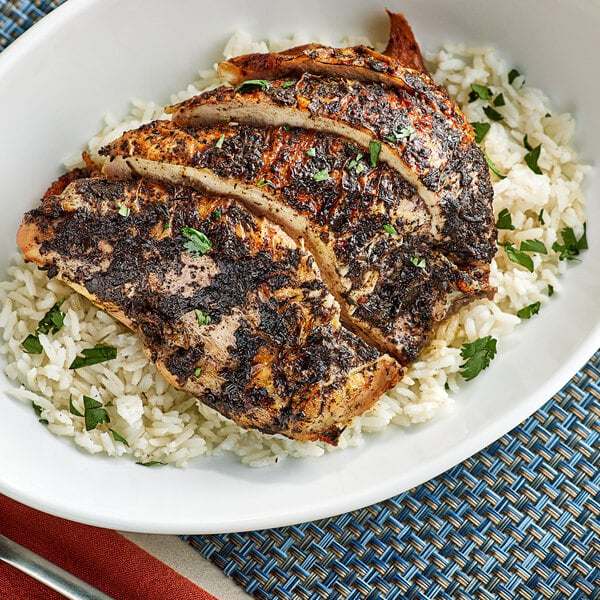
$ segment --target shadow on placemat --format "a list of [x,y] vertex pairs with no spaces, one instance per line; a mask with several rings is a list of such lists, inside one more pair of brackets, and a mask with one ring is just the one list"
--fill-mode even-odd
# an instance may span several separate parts
[[520,598],[531,600],[600,598],[600,401],[600,351],[566,386],[534,416],[480,453],[425,484],[385,502],[333,518],[278,529],[222,535],[184,536],[185,540],[258,599],[354,600],[446,599],[509,600]]

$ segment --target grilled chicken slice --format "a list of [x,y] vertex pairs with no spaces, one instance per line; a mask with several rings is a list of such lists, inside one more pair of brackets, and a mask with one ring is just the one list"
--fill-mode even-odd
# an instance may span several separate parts
[[24,255],[116,317],[140,335],[147,355],[171,384],[192,394],[242,426],[301,440],[322,440],[335,444],[344,427],[400,379],[399,365],[388,356],[382,356],[339,325],[339,307],[327,289],[311,256],[276,225],[252,215],[235,200],[203,195],[189,188],[153,183],[144,180],[124,182],[95,178],[74,180],[61,194],[48,196],[40,207],[26,214],[16,238]]
[[[366,46],[337,48],[315,44],[310,44],[296,47],[277,53],[254,53],[231,58],[218,64],[218,74],[233,85],[238,85],[247,80],[268,80],[299,76],[305,73],[382,83],[387,85],[411,89],[411,69],[427,73],[421,54],[410,27],[402,15],[387,11],[391,22],[389,43],[383,55]],[[408,83],[403,80],[405,76],[409,77]]]
[[[168,109],[177,124],[188,127],[233,121],[260,126],[292,126],[329,132],[346,138],[392,167],[418,191],[432,217],[432,226],[448,244],[459,261],[482,260],[490,261],[495,249],[495,232],[491,205],[493,193],[487,164],[480,149],[475,144],[472,128],[454,104],[436,88],[430,88],[430,94],[412,94],[398,88],[389,88],[380,84],[329,78],[305,74],[293,86],[282,80],[276,80],[260,89],[255,85],[246,85],[239,89],[221,88],[201,94]],[[472,225],[465,229],[465,221]]]
[[412,29],[403,15],[399,13],[393,13],[386,9],[390,22],[390,34],[388,44],[383,54],[392,58],[402,65],[424,73],[427,72],[421,53],[420,49],[414,37]]
[[440,236],[433,236],[431,215],[415,189],[385,163],[371,167],[369,157],[340,137],[308,130],[241,126],[226,126],[183,129],[168,121],[157,121],[128,132],[100,152],[110,157],[103,170],[109,177],[119,178],[141,175],[191,185],[216,193],[237,196],[254,212],[268,215],[296,238],[302,237],[318,263],[324,279],[342,306],[342,321],[367,341],[405,363],[413,362],[434,328],[453,308],[487,292],[489,264],[483,260],[461,268],[446,258]]

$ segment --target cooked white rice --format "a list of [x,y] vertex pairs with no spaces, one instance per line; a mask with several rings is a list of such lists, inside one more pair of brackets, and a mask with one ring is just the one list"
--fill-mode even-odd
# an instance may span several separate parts
[[[560,292],[559,277],[566,265],[551,248],[562,228],[571,227],[579,237],[583,232],[584,215],[581,182],[588,168],[579,164],[572,143],[574,124],[571,115],[555,113],[542,91],[528,87],[521,77],[508,84],[509,66],[491,49],[453,46],[428,57],[428,65],[436,81],[446,87],[471,121],[489,121],[481,109],[488,102],[467,102],[472,83],[489,86],[495,94],[502,92],[507,104],[497,109],[505,118],[492,124],[482,146],[505,179],[494,178],[495,213],[508,208],[515,231],[500,230],[500,241],[542,240],[549,251],[547,255],[532,253],[535,269],[533,274],[509,260],[501,248],[491,266],[491,284],[498,289],[494,301],[477,300],[443,323],[417,363],[410,366],[404,379],[345,431],[337,448],[318,442],[297,442],[285,438],[244,430],[188,395],[169,386],[144,355],[139,339],[118,322],[64,285],[16,257],[5,282],[0,284],[2,343],[0,350],[7,358],[5,373],[22,386],[9,391],[10,396],[41,407],[41,416],[51,433],[72,438],[77,445],[92,453],[101,452],[112,456],[131,455],[139,462],[158,461],[183,466],[195,456],[234,452],[247,466],[267,466],[287,456],[316,456],[362,443],[365,434],[385,429],[390,423],[404,427],[430,419],[452,398],[448,395],[462,386],[460,349],[462,344],[489,335],[497,338],[501,361],[502,342],[520,321],[515,312],[531,303],[548,301],[548,285]],[[124,132],[156,118],[168,118],[159,104],[134,100],[129,116],[122,122],[108,114],[105,129],[89,142],[88,151],[95,158],[98,149]],[[47,310],[58,300],[64,298],[65,325],[56,335],[39,335],[44,352],[38,355],[25,354],[20,343],[33,331]],[[87,432],[82,419],[69,412],[69,398],[82,413],[82,395],[92,397],[109,406],[110,427],[128,440],[129,446],[115,440],[104,424]],[[248,34],[236,33],[224,49],[225,57],[256,51],[276,51],[309,41],[305,39],[280,40],[269,43],[253,43]],[[77,370],[67,368],[81,350],[100,343],[118,348],[118,359]],[[222,84],[213,69],[200,72],[200,79],[169,98],[170,104]],[[544,174],[536,176],[523,160],[527,151],[522,141],[526,134],[531,146],[543,145],[538,163]],[[339,45],[363,43],[367,40],[343,40]],[[77,166],[79,156],[65,166]],[[544,225],[537,218],[542,208]]]

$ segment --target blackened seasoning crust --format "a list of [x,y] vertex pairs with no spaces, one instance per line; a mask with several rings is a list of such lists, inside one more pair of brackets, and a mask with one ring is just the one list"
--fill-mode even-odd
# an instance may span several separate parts
[[[193,394],[240,425],[303,440],[321,439],[335,444],[345,425],[399,380],[400,371],[396,361],[372,349],[339,326],[339,307],[321,279],[312,257],[278,227],[251,214],[234,200],[201,194],[187,187],[156,184],[144,180],[124,182],[93,178],[72,181],[61,194],[47,196],[40,207],[26,214],[18,234],[18,242],[26,257],[70,285],[133,329],[141,338],[147,354],[170,383]],[[209,251],[190,242],[190,230],[200,232],[211,244]],[[200,323],[196,310],[210,316],[210,323]]]
[[[371,167],[370,152],[336,135],[297,128],[217,125],[186,129],[168,121],[157,121],[128,132],[100,152],[111,157],[104,170],[119,176],[135,173],[170,180],[183,180],[195,186],[234,195],[256,212],[265,213],[294,236],[302,236],[319,265],[323,278],[342,306],[342,322],[372,344],[406,364],[415,360],[434,328],[454,308],[489,291],[489,262],[494,253],[490,179],[481,175],[488,166],[481,164],[473,171],[481,153],[467,148],[467,162],[452,158],[452,176],[432,169],[427,177],[429,186],[439,186],[439,177],[458,178],[463,182],[458,199],[448,190],[442,229],[435,229],[430,210],[415,187],[389,165],[381,161]],[[326,178],[315,177],[316,173],[326,173]],[[461,258],[468,249],[470,260]]]

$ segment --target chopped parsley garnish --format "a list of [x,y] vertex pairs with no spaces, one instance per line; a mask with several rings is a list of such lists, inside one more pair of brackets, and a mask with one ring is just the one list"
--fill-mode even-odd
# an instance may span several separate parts
[[202,367],[196,367],[194,370],[194,375],[195,377],[199,377],[200,376],[202,371]]
[[120,204],[120,208],[119,209],[118,214],[123,217],[128,217],[130,214],[131,210],[128,206],[124,204]]
[[166,465],[167,463],[159,461],[153,461],[143,462],[139,461],[135,463],[137,464],[145,467],[149,467]]
[[282,88],[287,88],[292,86],[296,84],[296,82],[295,80],[291,80],[291,81],[284,82],[282,85]]
[[587,250],[588,248],[586,229],[586,225],[584,222],[584,230],[581,237],[578,241],[573,230],[573,229],[569,227],[564,228],[561,232],[563,243],[553,242],[552,250],[559,253],[559,260],[579,260],[576,258],[582,250]]
[[542,208],[539,213],[537,217],[538,220],[541,225],[544,225],[545,223],[543,216],[544,209]]
[[74,403],[73,405],[72,395],[70,395],[69,404],[69,412],[74,415],[79,417],[83,417],[84,416],[79,410],[75,408]]
[[289,131],[290,129],[290,125],[286,124],[282,126],[282,129],[285,131]]
[[168,220],[164,222],[163,227],[163,232],[166,232],[170,230],[171,226],[170,220]]
[[397,235],[398,233],[394,226],[390,224],[384,224],[383,227],[384,231],[388,233],[393,235]]
[[43,348],[37,335],[29,334],[21,344],[25,352],[29,354],[42,354]]
[[504,97],[502,93],[500,93],[493,101],[494,106],[499,106],[497,107],[504,106],[506,103]]
[[530,150],[525,156],[524,159],[526,163],[533,172],[540,175],[542,174],[542,172],[538,165],[538,161],[540,154],[541,148],[541,144]]
[[521,75],[518,70],[514,69],[512,69],[508,74],[508,83],[512,85],[515,79]]
[[396,143],[399,139],[407,138],[411,135],[417,131],[412,127],[403,127],[398,130],[392,132],[391,134],[385,136],[383,138]]
[[494,121],[498,121],[503,120],[503,116],[491,106],[487,106],[483,107],[483,110],[486,115],[490,120]]
[[195,309],[195,313],[198,321],[199,326],[207,325],[211,323],[211,318],[209,314],[202,311],[203,310]]
[[483,370],[488,367],[491,361],[496,356],[496,348],[497,340],[489,335],[482,338],[479,338],[472,342],[463,344],[460,353],[461,357],[466,360],[461,367],[461,373],[466,381],[472,380]]
[[528,271],[533,272],[534,268],[533,261],[531,257],[523,251],[518,249],[510,242],[503,243],[505,244],[500,244],[505,250],[509,259],[513,262],[522,266],[526,268]]
[[480,122],[473,122],[470,123],[474,130],[475,136],[475,140],[477,143],[481,143],[485,136],[489,131],[491,127],[490,123]]
[[248,80],[243,82],[234,89],[235,93],[241,88],[248,85],[253,85],[260,86],[261,90],[264,91],[270,87],[270,82],[266,80],[262,79],[258,79],[254,80]]
[[184,244],[185,251],[193,257],[199,257],[211,250],[212,244],[205,234],[191,227],[183,227],[182,232],[187,239]]
[[49,421],[47,419],[39,418],[40,417],[41,417],[42,408],[38,405],[33,402],[32,401],[32,406],[34,411],[38,417],[39,422],[45,425],[49,425]]
[[523,139],[523,144],[525,148],[529,151],[532,151],[533,149],[528,140],[528,135],[526,134]]
[[512,223],[512,217],[507,208],[500,210],[496,224],[496,229],[511,230],[516,229]]
[[117,357],[117,348],[100,344],[96,344],[94,347],[82,350],[83,356],[76,357],[68,369],[75,369],[92,365],[114,359]]
[[347,168],[349,171],[353,169],[355,169],[357,173],[363,172],[361,171],[364,170],[364,166],[360,161],[363,157],[362,153],[358,153],[355,159],[351,160]]
[[96,428],[101,423],[110,423],[110,418],[102,403],[90,397],[83,395],[84,407],[84,415],[86,431],[90,431]]
[[213,220],[218,221],[222,216],[222,214],[219,209],[215,209],[214,211],[213,209],[212,216]]
[[548,286],[548,296],[551,297],[553,296],[555,291],[553,286],[550,283]]
[[115,441],[121,442],[127,446],[129,447],[129,444],[127,440],[121,435],[111,428],[109,428],[109,430],[112,434]]
[[543,254],[547,254],[547,250],[543,242],[537,240],[529,239],[521,242],[520,249],[522,251],[537,252]]
[[311,147],[306,152],[306,156],[310,157],[314,157],[316,156],[316,152],[315,148]]
[[426,267],[426,263],[425,259],[414,256],[409,259],[412,264],[421,269],[425,269]]
[[489,87],[476,84],[472,84],[471,87],[472,90],[469,95],[469,102],[472,102],[479,98],[483,100],[487,100],[492,98],[492,92]]
[[41,354],[43,350],[42,346],[39,340],[39,334],[57,333],[62,328],[64,323],[65,313],[61,312],[60,308],[64,301],[64,298],[54,304],[45,314],[38,323],[35,334],[29,334],[21,344],[25,352],[29,354]]
[[218,140],[215,145],[216,148],[221,149],[223,145],[225,138],[225,134],[222,134]]
[[269,186],[275,189],[275,185],[271,182],[263,177],[260,177],[257,181],[256,183],[257,187],[264,187]]
[[327,181],[330,177],[328,169],[326,169],[326,168],[316,172],[312,177],[314,181],[318,182]]
[[375,142],[371,141],[369,144],[370,159],[370,163],[371,167],[375,167],[377,164],[381,150],[381,142]]
[[524,319],[529,319],[534,315],[538,314],[541,306],[541,304],[539,301],[520,309],[517,313],[517,317]]
[[485,151],[483,151],[484,157],[490,169],[495,175],[501,179],[507,178],[506,177],[506,176],[500,173],[495,166]]

